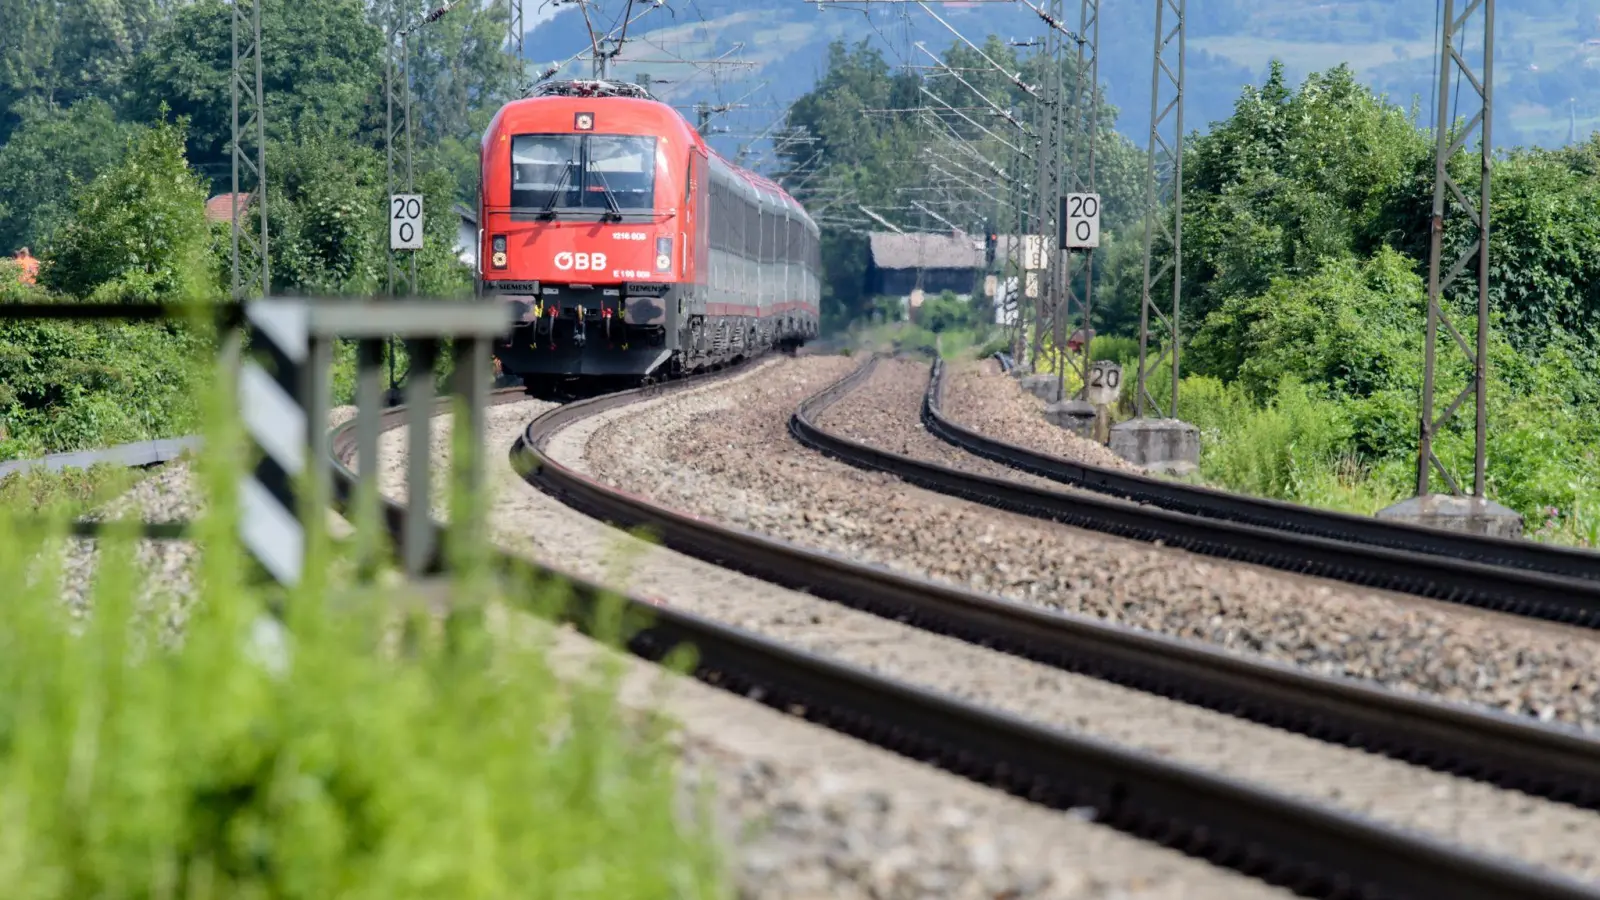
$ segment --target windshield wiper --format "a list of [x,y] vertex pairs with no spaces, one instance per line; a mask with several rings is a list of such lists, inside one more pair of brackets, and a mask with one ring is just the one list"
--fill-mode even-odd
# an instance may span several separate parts
[[562,174],[551,194],[550,199],[540,213],[541,218],[554,218],[557,204],[571,176],[573,165],[569,164],[563,167]]
[[600,221],[606,221],[608,217],[614,217],[616,221],[622,221],[623,217],[620,207],[603,174],[597,171],[592,173],[599,179],[608,208],[608,213],[603,215]]

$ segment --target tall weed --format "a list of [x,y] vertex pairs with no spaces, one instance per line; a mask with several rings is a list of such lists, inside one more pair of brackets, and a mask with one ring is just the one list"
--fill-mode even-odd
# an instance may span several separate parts
[[311,575],[279,605],[243,577],[246,560],[235,539],[240,441],[223,386],[208,401],[207,455],[195,464],[208,498],[208,513],[198,524],[197,596],[187,609],[181,634],[167,633],[135,560],[138,542],[126,533],[102,539],[88,619],[76,624],[61,604],[62,530],[22,531],[0,516],[0,581],[11,587],[0,611],[0,874],[7,898],[50,900],[85,897],[218,898],[670,898],[727,897],[716,852],[700,826],[684,823],[664,722],[632,723],[614,703],[614,675],[558,679],[546,652],[552,631],[514,608],[559,608],[565,594],[560,584],[495,586],[482,568],[465,571],[449,615],[395,605],[405,590],[362,590],[337,581],[325,540],[314,540]]

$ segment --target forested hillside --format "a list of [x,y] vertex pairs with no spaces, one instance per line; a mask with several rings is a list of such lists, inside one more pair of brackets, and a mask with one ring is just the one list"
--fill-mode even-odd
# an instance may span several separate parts
[[[825,70],[829,42],[870,39],[892,65],[929,63],[912,42],[923,41],[936,51],[955,39],[944,27],[914,5],[832,3],[825,5],[796,0],[675,0],[635,23],[636,33],[649,39],[631,52],[636,58],[708,60],[725,54],[757,64],[758,68],[699,71],[686,65],[620,65],[617,71],[630,75],[643,70],[680,82],[668,91],[676,103],[743,101],[749,108],[718,119],[737,133],[755,134]],[[1198,129],[1229,114],[1234,98],[1246,83],[1260,84],[1273,58],[1284,60],[1291,80],[1349,63],[1357,79],[1408,108],[1415,97],[1426,107],[1434,93],[1437,4],[1428,0],[1218,0],[1190,4],[1187,119]],[[1506,144],[1557,146],[1567,142],[1570,112],[1575,112],[1580,136],[1600,127],[1600,95],[1591,90],[1600,72],[1600,25],[1600,0],[1528,0],[1500,5],[1497,20],[1497,140]],[[1151,0],[1102,0],[1101,71],[1109,100],[1125,112],[1116,127],[1143,146],[1148,117],[1154,4]],[[991,33],[1005,40],[1027,40],[1039,34],[1041,22],[1021,4],[930,3],[937,14],[976,42]],[[588,46],[583,18],[569,8],[534,31],[526,52],[538,64],[564,60]],[[1077,3],[1068,3],[1068,25],[1077,25]],[[745,140],[731,137],[720,141],[731,152]]]

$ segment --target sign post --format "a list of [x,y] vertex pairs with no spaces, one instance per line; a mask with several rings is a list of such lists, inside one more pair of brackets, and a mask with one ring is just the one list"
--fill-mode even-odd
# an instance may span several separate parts
[[391,195],[389,205],[390,237],[390,249],[414,251],[423,249],[423,196],[419,194],[407,194],[397,193]]

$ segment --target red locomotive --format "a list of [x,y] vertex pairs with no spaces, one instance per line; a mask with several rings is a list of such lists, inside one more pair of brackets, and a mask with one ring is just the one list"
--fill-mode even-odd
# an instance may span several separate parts
[[522,316],[508,339],[496,349],[502,368],[534,387],[605,378],[657,379],[726,364],[773,347],[796,345],[817,334],[821,284],[818,228],[796,201],[770,180],[736,167],[717,155],[678,112],[631,85],[602,82],[564,82],[543,86],[534,96],[505,105],[492,120],[482,144],[479,270],[483,291],[517,305]]

